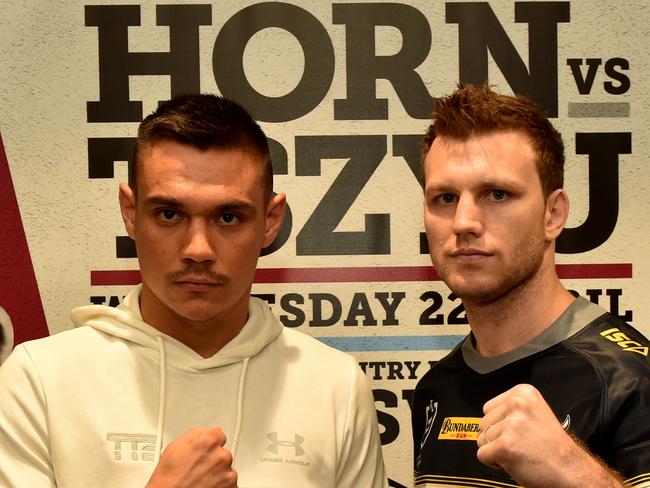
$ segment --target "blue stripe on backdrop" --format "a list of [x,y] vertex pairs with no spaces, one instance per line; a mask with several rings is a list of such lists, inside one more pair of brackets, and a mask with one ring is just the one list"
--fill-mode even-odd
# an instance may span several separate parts
[[462,335],[444,335],[422,336],[418,335],[416,336],[378,336],[356,337],[315,337],[320,341],[337,349],[348,352],[373,351],[405,351],[428,350],[450,350],[466,336]]

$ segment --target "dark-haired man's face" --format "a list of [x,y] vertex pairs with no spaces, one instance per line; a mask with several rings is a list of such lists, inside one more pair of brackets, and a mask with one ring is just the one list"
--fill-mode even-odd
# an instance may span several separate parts
[[156,327],[161,323],[188,322],[243,323],[247,318],[250,289],[261,248],[270,244],[278,232],[284,208],[284,195],[276,196],[266,203],[261,165],[251,153],[238,150],[201,150],[171,141],[160,141],[140,153],[137,197],[125,186],[121,187],[121,204],[127,230],[136,243],[143,283],[141,302],[143,318]]

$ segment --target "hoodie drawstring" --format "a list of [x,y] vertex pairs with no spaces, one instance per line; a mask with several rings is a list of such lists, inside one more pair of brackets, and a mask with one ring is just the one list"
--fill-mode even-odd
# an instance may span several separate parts
[[[159,365],[159,375],[160,379],[159,396],[159,409],[156,430],[156,441],[155,458],[156,464],[159,460],[162,452],[163,431],[163,427],[165,411],[166,391],[166,353],[164,341],[163,337],[157,336],[156,338],[160,360]],[[242,422],[243,412],[243,400],[248,366],[250,358],[245,356],[242,365],[238,389],[236,411],[236,417],[235,432],[233,438],[231,451],[233,458],[235,458],[238,445]]]
[[236,414],[236,420],[235,431],[232,443],[231,452],[233,459],[236,459],[236,453],[238,445],[242,421],[243,403],[243,399],[248,366],[250,358],[246,356],[243,360],[238,390]]
[[156,340],[158,344],[159,360],[159,376],[160,380],[159,395],[159,405],[158,418],[156,430],[156,439],[155,460],[156,464],[160,459],[162,448],[163,426],[165,411],[166,383],[166,354],[164,340],[161,336],[157,336]]

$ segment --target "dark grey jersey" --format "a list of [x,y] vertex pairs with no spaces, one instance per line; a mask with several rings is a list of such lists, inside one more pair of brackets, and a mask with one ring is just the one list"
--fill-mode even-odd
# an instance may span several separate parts
[[650,378],[649,341],[631,326],[583,298],[578,298],[551,327],[531,342],[514,351],[495,357],[483,357],[475,351],[471,334],[447,356],[435,364],[419,382],[414,393],[412,412],[415,465],[415,486],[420,487],[518,487],[505,471],[486,467],[476,459],[478,427],[484,402],[520,383],[532,384],[540,391],[566,430],[579,439],[611,468],[621,473],[629,486],[650,488]]

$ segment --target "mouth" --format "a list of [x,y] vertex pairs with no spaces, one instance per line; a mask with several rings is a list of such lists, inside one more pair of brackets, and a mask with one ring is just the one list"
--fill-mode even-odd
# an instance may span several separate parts
[[174,280],[174,284],[182,288],[186,289],[190,291],[207,291],[215,289],[217,287],[225,285],[224,281],[217,280],[204,277],[199,277],[187,276],[175,281]]
[[480,261],[485,259],[493,255],[489,252],[481,249],[469,248],[461,248],[455,250],[450,253],[450,256],[460,262],[471,263]]
[[193,265],[172,272],[167,274],[167,278],[172,285],[188,290],[199,291],[209,291],[221,286],[225,286],[230,283],[230,279],[226,275],[204,266]]
[[222,284],[218,282],[218,281],[210,279],[195,277],[197,278],[191,277],[186,277],[184,278],[175,282],[180,283],[200,284],[209,285],[213,285]]

